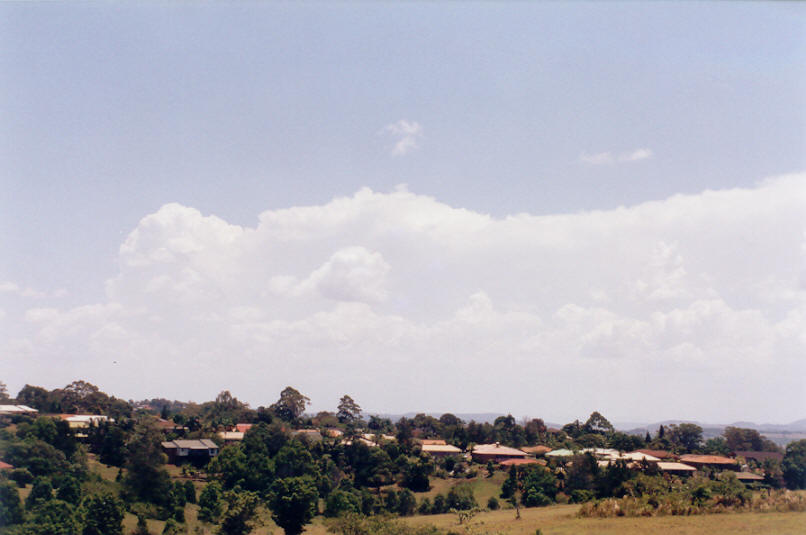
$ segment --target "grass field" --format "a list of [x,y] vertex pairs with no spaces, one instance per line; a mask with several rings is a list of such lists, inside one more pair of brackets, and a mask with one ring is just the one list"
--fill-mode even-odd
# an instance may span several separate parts
[[[473,534],[534,535],[538,528],[545,535],[562,535],[611,534],[615,535],[662,534],[682,535],[741,534],[806,534],[806,513],[725,514],[721,515],[678,516],[635,518],[576,518],[577,505],[556,505],[547,507],[521,510],[522,519],[516,521],[513,509],[481,513],[474,518],[467,532]],[[444,529],[451,529],[459,533],[465,532],[465,527],[457,525],[456,515],[447,514],[409,518],[405,520],[413,525],[432,524]]]

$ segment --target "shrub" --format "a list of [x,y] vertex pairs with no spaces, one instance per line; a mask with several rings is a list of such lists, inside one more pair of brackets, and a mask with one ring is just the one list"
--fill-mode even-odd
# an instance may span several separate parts
[[487,505],[488,509],[493,510],[497,510],[500,508],[500,504],[498,500],[495,496],[491,496],[488,500]]
[[14,468],[9,475],[9,479],[15,482],[19,488],[23,488],[29,483],[33,482],[34,478],[33,474],[26,468]]

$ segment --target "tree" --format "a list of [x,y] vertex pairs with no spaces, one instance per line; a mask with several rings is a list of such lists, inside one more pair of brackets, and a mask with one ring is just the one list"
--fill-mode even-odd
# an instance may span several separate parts
[[74,477],[67,475],[61,481],[56,495],[57,499],[65,501],[74,505],[78,505],[81,500],[81,487],[79,481]]
[[17,487],[13,483],[6,481],[0,481],[0,526],[5,526],[19,523],[23,521],[24,513]]
[[8,394],[7,386],[4,382],[0,381],[0,403],[5,403],[11,400]]
[[692,423],[682,423],[678,425],[671,425],[669,429],[670,437],[673,444],[686,451],[690,452],[697,449],[701,446],[703,438],[702,435],[703,431],[701,427]]
[[344,395],[340,400],[337,409],[337,417],[340,423],[346,424],[355,422],[361,418],[361,407],[348,395]]
[[123,505],[116,497],[109,495],[93,495],[86,499],[82,505],[84,511],[84,527],[81,535],[120,535],[122,532],[122,523],[124,516],[124,510]]
[[34,483],[31,491],[26,500],[26,509],[30,510],[53,498],[53,489],[49,479],[42,477],[37,477]]
[[590,416],[583,426],[583,431],[586,433],[590,433],[605,434],[612,433],[614,429],[613,425],[600,413],[598,411],[594,411]]
[[132,535],[151,535],[150,531],[149,531],[147,523],[146,518],[141,512],[137,516],[137,522],[135,530]]
[[289,422],[294,422],[303,414],[307,406],[311,400],[292,387],[288,386],[281,392],[279,400],[271,406],[274,413],[283,420]]
[[790,442],[787,446],[782,466],[783,470],[783,475],[786,485],[790,489],[802,489],[806,488],[806,439]]
[[196,492],[194,484],[191,480],[186,480],[184,483],[184,487],[185,499],[187,503],[195,504],[197,500],[196,497]]
[[200,495],[198,500],[199,510],[198,516],[200,520],[207,522],[217,522],[222,510],[221,498],[222,496],[222,489],[219,483],[214,481],[205,486]]
[[781,451],[776,445],[758,432],[758,430],[728,426],[723,433],[729,451]]
[[59,500],[51,500],[34,509],[31,518],[24,526],[23,533],[27,535],[80,535],[80,527],[73,506],[66,502]]
[[171,486],[169,475],[163,467],[166,457],[161,449],[162,434],[155,428],[151,417],[145,417],[139,421],[132,436],[126,445],[127,455],[126,466],[127,472],[123,481],[125,493],[128,497],[160,505],[167,505]]
[[272,512],[272,518],[284,531],[286,535],[299,535],[303,530],[303,526],[309,522],[315,514],[318,496],[316,485],[313,479],[309,476],[293,477],[276,480],[272,486],[269,498],[269,507]]
[[224,500],[226,508],[221,518],[221,527],[219,533],[223,535],[245,535],[251,532],[255,524],[256,511],[259,503],[259,499],[257,494],[247,491],[243,492],[227,491],[224,496]]

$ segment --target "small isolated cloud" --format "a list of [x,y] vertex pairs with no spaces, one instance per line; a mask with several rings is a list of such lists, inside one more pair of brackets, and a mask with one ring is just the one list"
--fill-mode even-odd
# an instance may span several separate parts
[[419,143],[423,135],[423,129],[419,122],[402,119],[396,122],[387,125],[382,129],[382,133],[392,137],[396,140],[390,151],[391,155],[396,156],[403,156],[420,147]]
[[0,282],[0,294],[5,293],[13,294],[22,297],[40,298],[46,297],[46,293],[27,287],[22,287],[15,283],[10,281]]
[[591,165],[610,165],[618,163],[625,163],[638,161],[651,158],[653,155],[653,150],[646,148],[640,148],[632,151],[624,152],[618,154],[614,154],[610,152],[604,152],[593,154],[584,153],[579,157],[581,162]]

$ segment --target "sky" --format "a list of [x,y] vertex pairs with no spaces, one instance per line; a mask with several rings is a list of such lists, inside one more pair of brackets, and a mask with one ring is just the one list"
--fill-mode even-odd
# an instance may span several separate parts
[[370,412],[498,412],[564,422],[600,411],[613,421],[656,421],[668,418],[786,423],[806,416],[806,7],[798,3],[455,3],[451,2],[355,3],[19,3],[0,3],[0,375],[13,395],[26,383],[56,388],[81,378],[127,400],[159,397],[203,401],[226,389],[254,406],[271,404],[288,384],[312,398],[311,410],[333,410],[344,393]]

